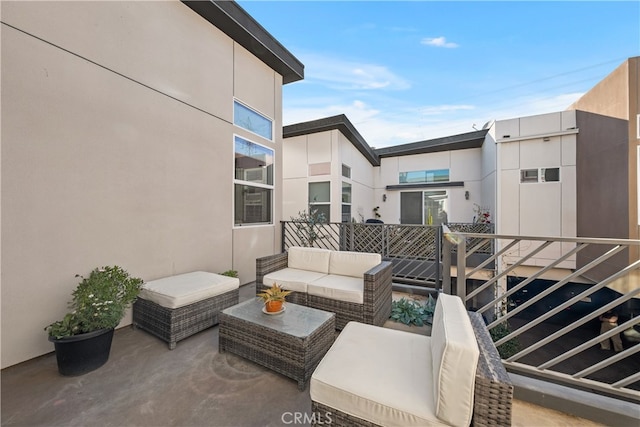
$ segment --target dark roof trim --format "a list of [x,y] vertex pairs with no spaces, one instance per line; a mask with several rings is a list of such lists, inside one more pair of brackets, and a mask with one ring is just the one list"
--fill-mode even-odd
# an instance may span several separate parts
[[415,189],[428,188],[451,187],[464,187],[464,181],[452,181],[448,182],[426,183],[407,184],[389,185],[384,188],[387,190],[396,190]]
[[283,127],[283,137],[285,138],[311,134],[326,131],[339,130],[373,166],[379,166],[380,162],[378,157],[375,153],[344,114],[301,123],[289,125]]
[[182,0],[183,3],[245,48],[277,72],[283,76],[283,83],[286,84],[304,79],[304,65],[285,48],[254,19],[234,1],[197,0],[193,1]]
[[377,155],[381,158],[386,157],[393,157],[409,155],[436,152],[457,150],[473,148],[480,148],[484,142],[488,129],[468,133],[428,140],[395,146],[382,148],[374,150]]

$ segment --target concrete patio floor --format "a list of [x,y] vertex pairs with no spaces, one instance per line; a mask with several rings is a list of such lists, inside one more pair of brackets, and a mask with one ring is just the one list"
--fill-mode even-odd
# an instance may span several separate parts
[[[97,370],[79,377],[63,377],[58,374],[54,353],[2,370],[1,375],[1,426],[251,426],[309,425],[302,420],[311,415],[309,390],[299,391],[296,382],[229,353],[219,354],[217,349],[218,331],[217,326],[179,342],[175,350],[169,351],[167,344],[143,331],[125,327],[116,331],[109,361]],[[513,404],[513,425],[519,427],[530,426],[597,426],[601,424],[517,400]],[[255,295],[253,285],[241,287],[240,299],[244,300]]]

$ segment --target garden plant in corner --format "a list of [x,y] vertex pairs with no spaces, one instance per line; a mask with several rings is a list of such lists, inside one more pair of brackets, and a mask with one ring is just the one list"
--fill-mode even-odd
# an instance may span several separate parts
[[49,340],[54,343],[60,373],[64,375],[79,375],[98,368],[108,360],[114,330],[124,316],[126,310],[137,298],[143,283],[142,279],[133,277],[119,266],[106,266],[92,270],[88,277],[76,275],[82,279],[72,294],[73,299],[69,304],[70,312],[65,315],[63,319],[55,322],[45,328],[49,335]]

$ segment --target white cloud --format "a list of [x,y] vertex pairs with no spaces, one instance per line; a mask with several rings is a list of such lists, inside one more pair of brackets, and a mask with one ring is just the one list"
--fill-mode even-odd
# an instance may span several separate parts
[[443,36],[439,36],[441,37],[431,38],[423,38],[420,43],[424,45],[432,46],[437,47],[452,48],[456,48],[460,46],[456,43],[452,42],[447,42],[445,37]]
[[362,62],[350,61],[319,54],[300,55],[305,67],[305,82],[310,83],[322,83],[333,89],[346,90],[376,90],[380,89],[391,90],[404,90],[410,88],[410,83],[390,70],[386,66]]
[[428,106],[419,108],[419,113],[426,116],[433,115],[440,115],[446,113],[454,112],[462,110],[473,110],[475,107],[472,105],[439,105],[437,106]]

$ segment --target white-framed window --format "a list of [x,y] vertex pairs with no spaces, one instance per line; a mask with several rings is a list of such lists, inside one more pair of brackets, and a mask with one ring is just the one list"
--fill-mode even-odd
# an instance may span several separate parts
[[234,226],[266,224],[272,224],[274,177],[274,150],[238,136],[234,135]]
[[351,168],[348,166],[344,164],[342,164],[342,176],[346,178],[351,178]]
[[309,213],[314,212],[318,215],[323,214],[326,222],[330,221],[330,181],[324,181],[322,182],[310,182],[308,186],[309,204]]
[[273,120],[237,100],[234,100],[234,112],[233,121],[235,125],[271,141],[273,141]]
[[448,217],[447,213],[448,203],[448,192],[442,191],[421,191],[401,192],[401,224],[410,224],[431,225],[435,226],[448,223]]
[[553,182],[560,182],[560,168],[554,167],[556,168],[542,168],[524,169],[520,170],[520,182],[523,183]]
[[342,182],[342,219],[341,217],[342,222],[351,222],[351,211],[352,189],[352,185],[346,182]]
[[409,171],[399,173],[399,183],[402,184],[427,183],[442,182],[448,182],[450,179],[450,173],[449,169],[440,169],[436,170],[431,170]]

